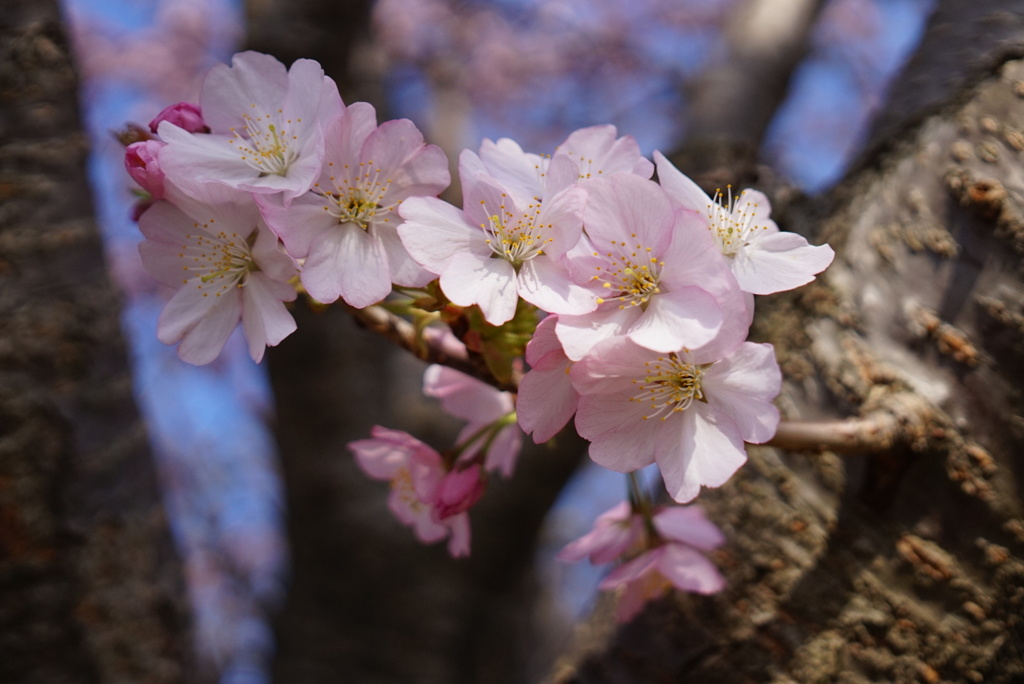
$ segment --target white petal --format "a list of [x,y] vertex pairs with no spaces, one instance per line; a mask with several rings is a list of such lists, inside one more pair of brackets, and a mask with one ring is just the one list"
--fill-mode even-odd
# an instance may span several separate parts
[[743,441],[736,427],[728,416],[713,411],[702,402],[694,402],[689,408],[663,422],[663,426],[658,435],[656,459],[668,492],[676,502],[685,503],[698,496],[701,486],[717,487],[727,481],[746,460]]
[[761,295],[790,290],[812,281],[815,275],[825,269],[833,260],[834,252],[828,245],[812,246],[801,236],[788,232],[777,232],[755,240],[740,249],[733,260],[732,269],[743,291]]
[[511,264],[501,259],[495,259],[466,252],[461,252],[452,258],[440,278],[441,289],[452,302],[461,306],[478,305],[488,323],[499,326],[513,317],[518,303],[518,296],[515,272]]
[[781,390],[781,372],[776,361],[771,344],[758,344],[746,342],[727,358],[713,364],[705,371],[702,384],[708,401],[716,410],[728,414],[738,427],[741,437],[747,442],[764,443],[773,437],[779,421],[779,412],[771,403]]
[[723,314],[715,298],[699,287],[686,287],[681,289],[652,297],[646,310],[629,329],[628,337],[641,346],[663,353],[673,352],[685,347],[692,349],[705,344],[712,340],[721,328],[723,321]]

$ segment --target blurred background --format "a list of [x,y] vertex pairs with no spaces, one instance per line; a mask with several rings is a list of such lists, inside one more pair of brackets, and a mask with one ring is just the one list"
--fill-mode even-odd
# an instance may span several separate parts
[[[81,78],[80,104],[91,143],[90,178],[109,267],[124,296],[122,323],[129,339],[136,395],[148,428],[174,541],[183,560],[202,677],[219,682],[530,682],[543,680],[592,608],[600,569],[556,566],[552,554],[624,495],[622,477],[585,466],[584,447],[571,433],[560,436],[555,447],[529,449],[512,481],[494,483],[473,517],[473,558],[451,561],[441,547],[424,548],[385,510],[386,485],[365,480],[344,445],[367,435],[373,423],[407,430],[441,448],[459,427],[420,394],[422,366],[357,328],[341,311],[294,311],[300,329],[256,367],[237,337],[214,365],[190,368],[155,339],[156,319],[167,296],[140,268],[130,180],[123,171],[122,149],[111,133],[129,121],[144,125],[169,103],[196,100],[205,70],[242,49],[265,50],[287,63],[301,57],[317,59],[337,82],[345,102],[370,101],[381,119],[408,117],[455,162],[461,148],[477,149],[482,138],[512,137],[530,152],[548,153],[575,128],[610,122],[639,141],[643,152],[679,153],[682,171],[793,185],[792,196],[826,192],[852,161],[890,80],[913,48],[931,8],[930,0],[134,0],[63,0],[62,8]],[[723,147],[743,164],[722,170]]]

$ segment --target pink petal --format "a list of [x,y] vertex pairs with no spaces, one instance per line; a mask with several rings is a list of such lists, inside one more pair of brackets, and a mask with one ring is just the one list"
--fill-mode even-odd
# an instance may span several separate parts
[[669,506],[658,511],[653,517],[653,523],[659,534],[667,540],[682,542],[701,550],[708,551],[716,548],[725,542],[725,537],[717,525],[708,520],[699,506]]
[[[593,181],[588,187],[588,203],[584,213],[584,224],[588,235],[598,251],[603,254],[609,252],[613,254],[628,253],[638,244],[645,249],[650,248],[652,256],[660,257],[670,245],[676,215],[665,192],[655,183],[634,175],[620,173],[609,180]],[[624,247],[619,244],[624,241],[628,244]]]
[[[217,358],[231,334],[237,326],[241,311],[240,297],[231,292],[231,295],[218,298],[216,304],[207,310],[204,315],[191,328],[184,332],[177,351],[179,358],[194,365],[205,365]],[[166,322],[162,312],[158,325],[158,336],[162,342],[161,327]],[[164,313],[168,312],[169,304]],[[178,293],[189,289],[185,288]]]
[[398,228],[399,236],[412,258],[433,273],[441,274],[450,260],[458,253],[471,252],[489,256],[491,252],[484,241],[480,229],[468,223],[464,218],[462,211],[448,203],[436,198],[410,198],[403,202],[399,210],[404,222]]
[[[256,272],[250,274],[242,290],[242,323],[249,346],[250,355],[255,362],[260,362],[267,346],[275,346],[297,329],[295,321],[284,305],[275,286],[283,284],[270,280],[264,273]],[[286,285],[287,293],[294,297],[294,289]]]
[[752,241],[737,252],[731,268],[744,291],[762,295],[794,289],[811,281],[832,262],[835,253],[828,245],[812,246],[801,236],[787,232],[777,232]]
[[534,441],[539,444],[548,441],[564,427],[576,412],[579,395],[572,385],[568,372],[568,360],[563,356],[563,364],[550,370],[534,369],[524,375],[520,382],[516,406],[518,422],[523,431],[532,435]]
[[719,591],[725,587],[725,579],[714,565],[698,551],[681,544],[670,544],[663,546],[663,552],[657,559],[657,570],[678,589],[703,594],[711,594]]
[[656,459],[669,494],[676,502],[685,503],[698,496],[701,486],[717,487],[725,483],[746,460],[746,454],[741,436],[729,417],[714,411],[702,402],[695,401],[689,408],[663,422],[657,438]]
[[643,420],[644,407],[630,401],[631,395],[624,394],[612,395],[599,394],[580,396],[575,423],[580,436],[591,441],[589,456],[598,464],[618,472],[631,472],[647,466],[654,462],[655,447],[657,436],[656,427],[657,419]]
[[765,443],[774,436],[779,420],[778,410],[770,403],[781,391],[781,372],[776,361],[771,344],[758,344],[746,342],[727,358],[712,364],[703,375],[703,387],[708,401],[715,409],[728,415],[736,425],[744,441],[755,443]]
[[352,306],[360,308],[379,302],[391,292],[391,286],[386,255],[381,244],[365,231],[353,224],[342,224],[334,230],[322,232],[312,245],[302,270],[302,282],[311,296],[318,301],[330,304],[340,296]]
[[454,255],[441,275],[440,282],[441,289],[452,302],[460,306],[478,305],[488,323],[498,326],[504,323],[514,316],[518,300],[515,272],[511,264],[502,259],[492,259],[485,255],[462,252]]
[[543,311],[558,314],[587,314],[597,309],[597,302],[591,291],[577,285],[571,280],[566,269],[554,259],[544,255],[540,255],[523,264],[520,269],[517,280],[519,293],[522,298],[538,307]]
[[686,287],[652,297],[646,310],[628,330],[628,337],[641,346],[664,353],[673,352],[685,347],[691,349],[701,346],[711,341],[722,327],[723,315],[716,299],[700,287]]

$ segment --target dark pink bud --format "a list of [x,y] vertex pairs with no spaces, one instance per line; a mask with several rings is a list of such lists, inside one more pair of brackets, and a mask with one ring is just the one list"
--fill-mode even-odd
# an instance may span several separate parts
[[125,149],[125,167],[130,176],[145,190],[149,193],[154,200],[162,199],[164,195],[164,175],[158,163],[158,155],[160,148],[166,144],[155,140],[150,140],[133,143]]
[[439,521],[469,510],[481,497],[485,487],[485,480],[481,477],[482,471],[480,465],[473,465],[464,469],[451,471],[442,478],[435,493],[433,503],[436,517]]
[[199,106],[188,102],[182,102],[167,107],[162,111],[150,122],[149,127],[153,133],[157,133],[160,122],[168,121],[189,132],[197,132],[208,133],[209,129],[205,123]]

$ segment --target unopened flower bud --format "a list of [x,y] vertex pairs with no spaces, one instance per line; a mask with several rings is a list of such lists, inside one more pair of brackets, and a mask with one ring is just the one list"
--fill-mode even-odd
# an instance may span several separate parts
[[125,166],[130,176],[145,190],[149,193],[154,200],[162,199],[164,195],[164,174],[158,163],[158,153],[164,143],[154,140],[148,140],[131,144],[125,150]]
[[149,124],[151,131],[156,134],[161,121],[167,121],[191,133],[208,133],[209,129],[204,120],[199,106],[188,102],[182,102],[169,106],[160,112]]
[[437,519],[442,520],[466,511],[474,505],[482,496],[486,484],[482,476],[482,468],[478,465],[473,465],[464,469],[451,471],[444,476],[440,482],[436,491],[434,505]]

